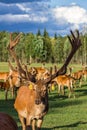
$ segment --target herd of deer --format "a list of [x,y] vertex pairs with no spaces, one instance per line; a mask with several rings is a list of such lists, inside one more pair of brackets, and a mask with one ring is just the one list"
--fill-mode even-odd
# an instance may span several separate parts
[[[22,125],[22,130],[37,130],[35,129],[40,130],[42,125],[44,116],[45,116],[48,111],[49,108],[48,93],[49,86],[55,82],[58,84],[58,93],[62,92],[64,95],[64,86],[67,86],[70,92],[69,95],[70,98],[72,91],[73,93],[73,83],[77,81],[75,80],[81,80],[84,74],[86,77],[87,73],[87,70],[82,70],[74,73],[70,73],[68,76],[66,73],[67,71],[67,67],[73,56],[79,48],[81,45],[81,41],[79,35],[79,31],[75,31],[77,32],[77,37],[71,30],[71,38],[69,35],[68,38],[72,47],[69,55],[65,61],[65,62],[59,70],[55,67],[55,68],[53,71],[51,67],[50,70],[40,67],[33,67],[29,69],[28,69],[27,65],[21,64],[20,60],[16,54],[15,50],[15,46],[19,43],[20,38],[20,34],[14,39],[12,39],[12,34],[10,34],[10,42],[7,48],[10,54],[13,58],[17,66],[16,68],[12,65],[10,61],[9,62],[10,71],[8,72],[0,72],[0,79],[3,79],[4,81],[5,82],[0,82],[0,86],[4,88],[6,93],[5,96],[6,101],[7,99],[7,94],[9,89],[13,90],[12,91],[12,96],[15,96],[15,101],[14,106],[17,112]],[[17,97],[15,93],[15,89],[17,89],[18,87],[17,95]]]

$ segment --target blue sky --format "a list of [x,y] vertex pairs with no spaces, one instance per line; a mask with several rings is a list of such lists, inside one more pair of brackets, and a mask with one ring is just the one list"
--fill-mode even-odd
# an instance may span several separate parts
[[66,35],[68,34],[70,29],[74,30],[76,29],[80,29],[78,30],[83,31],[85,27],[87,30],[87,1],[85,0],[0,0],[0,31],[5,31],[14,32],[14,31],[27,33],[28,32],[33,32],[35,35],[39,28],[43,34],[44,27],[45,28],[46,28],[49,34],[52,36],[56,33],[59,35]]

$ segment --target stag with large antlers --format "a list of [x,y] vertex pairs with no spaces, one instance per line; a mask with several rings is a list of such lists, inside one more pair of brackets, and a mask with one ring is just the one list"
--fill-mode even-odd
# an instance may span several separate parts
[[[81,41],[79,37],[79,31],[77,31],[77,37],[71,30],[72,39],[69,35],[68,37],[72,47],[71,51],[65,62],[62,67],[53,74],[52,74],[45,79],[43,79],[43,78],[35,82],[36,81],[32,79],[36,79],[31,75],[32,74],[28,72],[27,67],[26,65],[24,70],[20,63],[18,57],[17,57],[15,52],[14,49],[16,45],[19,41],[20,37],[20,33],[13,41],[12,39],[12,35],[10,35],[10,43],[8,47],[8,49],[10,53],[13,57],[17,65],[18,69],[18,71],[23,80],[26,81],[25,84],[20,87],[15,102],[14,106],[18,113],[22,126],[23,130],[31,130],[31,124],[32,126],[32,130],[36,130],[35,124],[36,125],[38,130],[40,130],[42,125],[43,119],[47,112],[49,107],[48,104],[48,84],[55,78],[60,75],[62,75],[66,73],[67,69],[67,67],[70,61],[75,53],[81,45]],[[26,123],[25,124],[24,119],[26,119]]]

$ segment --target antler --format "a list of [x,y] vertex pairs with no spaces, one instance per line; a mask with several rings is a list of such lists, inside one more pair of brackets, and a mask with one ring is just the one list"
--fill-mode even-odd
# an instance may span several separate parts
[[20,39],[21,33],[17,34],[19,35],[17,36],[16,37],[13,41],[12,38],[12,33],[10,33],[10,49],[14,48],[16,45],[17,44],[19,43]]
[[71,39],[69,35],[68,38],[71,44],[72,48],[70,53],[62,67],[55,73],[48,78],[44,80],[44,83],[48,83],[53,79],[60,75],[62,75],[66,73],[67,69],[67,67],[73,56],[79,48],[81,45],[81,41],[79,37],[79,32],[80,31],[76,30],[77,36],[75,36],[73,32],[72,33],[72,29],[70,32],[71,32],[72,37]]
[[17,69],[13,67],[13,66],[10,61],[9,59],[8,62],[9,66],[12,71],[17,71]]
[[[11,55],[15,61],[17,65],[18,71],[20,75],[23,79],[29,80],[29,78],[31,82],[34,78],[30,73],[28,74],[27,75],[28,71],[26,74],[26,70],[24,70],[21,64],[19,59],[16,54],[14,49],[17,44],[18,44],[20,39],[21,33],[17,35],[19,36],[16,36],[16,37],[13,41],[12,37],[12,33],[10,33],[10,42],[7,48]],[[11,64],[10,65],[11,67]]]
[[10,43],[7,48],[9,51],[11,55],[15,61],[17,65],[19,71],[21,71],[25,76],[25,72],[22,67],[19,61],[19,59],[16,54],[14,50],[14,47],[19,43],[20,37],[20,33],[13,41],[12,37],[12,33],[10,33]]

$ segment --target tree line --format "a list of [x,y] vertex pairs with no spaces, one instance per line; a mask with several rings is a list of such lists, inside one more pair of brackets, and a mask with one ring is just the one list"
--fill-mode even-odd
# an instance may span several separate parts
[[[42,62],[51,63],[63,63],[66,58],[69,52],[70,52],[71,46],[67,37],[68,36],[64,36],[58,35],[55,33],[53,37],[50,37],[49,34],[45,28],[42,35],[39,29],[36,34],[30,33],[22,33],[20,39],[20,43],[17,45],[16,50],[17,54],[22,62],[33,63],[31,62],[44,63]],[[80,34],[81,42],[82,40],[82,45],[75,55],[74,56],[71,62],[73,63],[82,64],[87,64],[87,34]],[[1,32],[0,33],[0,62],[7,62],[9,58],[11,58],[8,52],[7,47],[8,44],[10,40],[10,36],[9,32],[3,31]],[[13,32],[13,38],[18,35],[18,32]],[[11,60],[13,60],[12,58]]]

